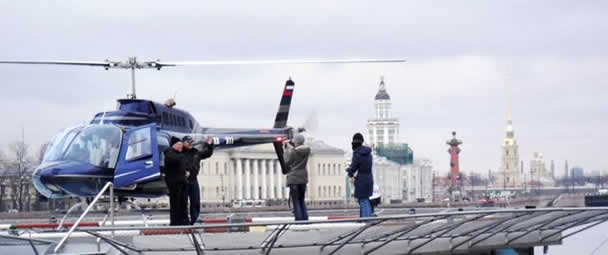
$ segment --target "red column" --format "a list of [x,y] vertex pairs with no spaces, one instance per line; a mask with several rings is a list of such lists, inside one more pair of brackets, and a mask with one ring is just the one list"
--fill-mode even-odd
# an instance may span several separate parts
[[447,141],[447,143],[450,147],[448,151],[450,155],[450,164],[451,184],[451,188],[458,187],[458,181],[457,177],[459,176],[459,157],[460,149],[458,146],[463,143],[462,142],[461,140],[456,139],[455,134],[456,136],[456,132],[452,132],[453,137],[452,139]]

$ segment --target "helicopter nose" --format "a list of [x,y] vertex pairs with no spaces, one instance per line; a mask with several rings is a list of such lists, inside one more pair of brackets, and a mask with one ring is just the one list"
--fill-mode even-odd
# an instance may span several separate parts
[[35,170],[33,175],[41,179],[41,181],[49,181],[54,176],[58,174],[60,169],[59,166],[62,164],[46,164],[48,165],[42,164],[44,165],[41,165]]

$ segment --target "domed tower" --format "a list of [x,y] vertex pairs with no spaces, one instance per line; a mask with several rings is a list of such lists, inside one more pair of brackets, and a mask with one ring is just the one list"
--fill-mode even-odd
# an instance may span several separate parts
[[380,77],[379,89],[375,96],[375,118],[368,120],[368,130],[369,144],[374,148],[383,147],[396,144],[398,143],[399,131],[399,120],[392,117],[390,96],[386,90],[386,86],[384,81],[384,77]]

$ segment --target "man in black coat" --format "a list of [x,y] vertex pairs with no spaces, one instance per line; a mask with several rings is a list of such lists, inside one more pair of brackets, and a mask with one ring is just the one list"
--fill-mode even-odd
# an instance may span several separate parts
[[187,212],[187,203],[185,190],[186,184],[185,158],[182,152],[183,145],[179,138],[173,136],[170,141],[171,147],[164,151],[164,171],[166,184],[169,190],[170,210],[170,225],[189,225],[189,222]]
[[200,187],[197,180],[197,176],[200,170],[200,161],[210,157],[213,153],[213,143],[211,137],[208,138],[201,151],[199,151],[193,147],[193,139],[189,136],[185,136],[182,140],[184,146],[183,151],[185,158],[185,168],[189,173],[188,182],[186,185],[186,196],[190,203],[190,224],[194,224],[197,220],[200,214]]
[[372,167],[373,159],[371,154],[372,150],[368,147],[363,145],[364,140],[362,135],[360,133],[356,133],[353,137],[352,143],[353,154],[350,166],[346,170],[350,179],[351,183],[354,183],[355,189],[355,193],[354,195],[358,200],[360,207],[360,217],[372,217],[372,210],[369,198],[373,193],[373,188],[374,184],[373,180]]

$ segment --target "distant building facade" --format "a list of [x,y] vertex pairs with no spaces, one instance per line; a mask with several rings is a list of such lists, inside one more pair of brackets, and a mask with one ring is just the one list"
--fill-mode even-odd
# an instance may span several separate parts
[[538,152],[534,152],[532,160],[530,160],[530,179],[529,181],[535,184],[540,184],[544,186],[550,186],[554,185],[554,181],[552,175],[552,173],[547,170],[543,154]]
[[432,162],[427,159],[416,159],[413,164],[410,164],[403,166],[404,180],[405,186],[404,188],[405,192],[404,200],[408,202],[414,202],[418,199],[423,199],[426,201],[432,201],[434,196],[433,191],[433,174],[432,176],[433,169]]
[[397,118],[393,118],[391,109],[392,107],[390,96],[387,92],[383,77],[381,77],[378,91],[375,97],[375,118],[368,120],[368,143],[374,148],[396,144],[398,142],[399,132],[399,121]]
[[[376,154],[373,155],[372,171],[374,179],[374,185],[377,185],[380,190],[382,198],[382,204],[389,204],[392,202],[399,203],[403,201],[403,183],[399,180],[403,180],[403,166]],[[349,182],[349,186],[347,189],[351,195],[344,198],[351,203],[355,203],[352,196],[354,193],[354,187]],[[352,152],[348,152],[345,156],[345,165],[348,166],[351,164]]]
[[584,170],[583,168],[579,166],[576,166],[571,169],[571,177],[574,178],[583,178],[584,176]]
[[[429,181],[422,186],[432,187],[432,180],[424,178],[420,179],[418,170],[421,168],[411,167],[406,167],[414,162],[413,149],[406,143],[400,143],[399,138],[399,132],[400,124],[399,119],[392,116],[392,107],[391,98],[387,91],[384,77],[381,77],[378,90],[374,98],[374,104],[375,114],[374,118],[369,119],[367,126],[368,136],[367,143],[373,148],[375,157],[373,169],[374,173],[374,177],[383,194],[383,202],[389,203],[391,199],[395,202],[400,200],[402,201],[415,200],[416,194],[420,193],[419,189],[411,195],[410,188],[415,189],[416,185],[421,180]],[[427,173],[431,175],[432,169]],[[418,182],[412,182],[416,178]]]

